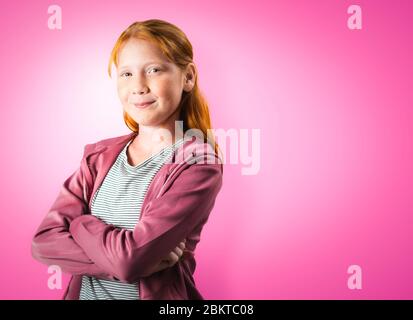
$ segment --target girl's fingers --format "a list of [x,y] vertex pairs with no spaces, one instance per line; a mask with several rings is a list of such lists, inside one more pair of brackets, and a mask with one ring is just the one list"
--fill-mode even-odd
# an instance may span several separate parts
[[182,256],[183,252],[183,250],[177,247],[172,251],[180,258]]
[[168,257],[168,262],[169,260],[170,265],[174,265],[179,259],[179,257],[175,252],[171,252]]
[[175,264],[180,258],[183,254],[185,249],[185,245],[186,239],[183,240],[185,241],[180,242],[178,246],[177,247],[173,249],[173,251],[169,253],[167,259],[165,260],[164,261],[170,265],[168,266],[171,266]]

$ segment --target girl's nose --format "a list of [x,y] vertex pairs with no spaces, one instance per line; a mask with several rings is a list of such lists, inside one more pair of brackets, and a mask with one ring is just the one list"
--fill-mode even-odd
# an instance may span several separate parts
[[140,93],[141,94],[146,93],[148,90],[149,89],[145,86],[143,86],[141,90],[136,89],[138,88],[133,88],[131,91],[131,93],[132,95],[136,95]]
[[148,86],[147,80],[144,75],[138,74],[137,75],[133,75],[130,79],[129,85],[131,90],[130,93],[134,95],[138,94],[142,94],[148,92],[149,89]]

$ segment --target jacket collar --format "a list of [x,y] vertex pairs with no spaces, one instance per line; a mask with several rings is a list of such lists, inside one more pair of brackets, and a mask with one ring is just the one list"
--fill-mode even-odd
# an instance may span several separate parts
[[[86,183],[86,194],[88,198],[89,209],[90,209],[93,196],[97,189],[102,183],[108,172],[118,156],[127,143],[135,137],[137,133],[133,132],[126,135],[116,137],[102,140],[93,144],[86,145],[83,160],[86,167],[84,168]],[[166,165],[158,172],[156,176],[167,175],[174,170],[179,170],[180,164],[191,163],[191,158],[197,153],[205,152],[204,143],[196,143],[197,140],[194,136],[192,140],[187,140],[174,151],[172,157],[172,161],[170,165]]]

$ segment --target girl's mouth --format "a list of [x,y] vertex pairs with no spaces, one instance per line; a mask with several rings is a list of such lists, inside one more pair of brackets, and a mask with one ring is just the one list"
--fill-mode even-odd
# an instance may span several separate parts
[[134,104],[135,107],[141,109],[147,108],[148,107],[154,103],[156,101],[151,101],[153,102],[149,102],[144,104]]

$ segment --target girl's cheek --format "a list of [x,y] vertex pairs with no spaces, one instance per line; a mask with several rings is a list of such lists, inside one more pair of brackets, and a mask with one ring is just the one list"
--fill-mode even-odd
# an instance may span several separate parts
[[117,90],[118,94],[118,95],[121,101],[123,102],[127,101],[128,97],[128,92],[127,88],[123,87],[119,87],[119,85]]

